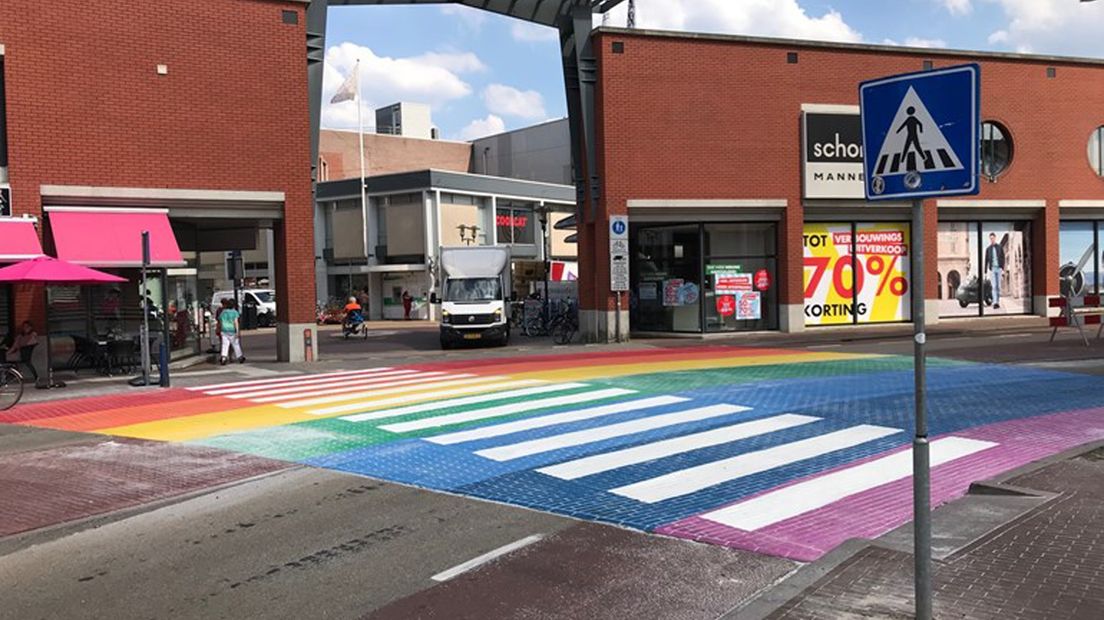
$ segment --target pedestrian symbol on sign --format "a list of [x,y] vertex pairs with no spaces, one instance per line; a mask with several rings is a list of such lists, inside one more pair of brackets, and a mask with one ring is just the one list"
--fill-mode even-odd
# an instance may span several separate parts
[[625,234],[626,230],[626,223],[622,220],[618,219],[613,221],[611,225],[611,229],[615,236],[621,236]]
[[911,172],[937,172],[963,169],[963,165],[943,134],[940,124],[934,119],[914,89],[909,87],[892,122],[893,131],[888,134],[879,152],[874,175],[881,176],[901,175]]

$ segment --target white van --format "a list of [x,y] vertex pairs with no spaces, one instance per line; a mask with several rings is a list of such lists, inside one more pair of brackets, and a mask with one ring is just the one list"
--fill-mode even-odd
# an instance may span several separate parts
[[[257,309],[258,325],[262,327],[274,326],[276,322],[276,300],[274,291],[270,289],[239,289],[239,310],[246,304],[255,305]],[[232,290],[217,291],[212,295],[211,306],[212,312],[216,311],[224,299],[232,299],[234,295]]]

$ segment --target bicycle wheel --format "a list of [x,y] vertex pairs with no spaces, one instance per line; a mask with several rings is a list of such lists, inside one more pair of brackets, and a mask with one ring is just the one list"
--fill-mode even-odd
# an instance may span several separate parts
[[5,410],[10,408],[17,404],[21,398],[23,393],[23,377],[15,368],[6,367],[0,369],[0,410]]

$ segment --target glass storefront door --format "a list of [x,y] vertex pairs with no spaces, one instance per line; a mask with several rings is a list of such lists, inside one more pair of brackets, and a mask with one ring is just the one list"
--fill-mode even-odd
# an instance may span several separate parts
[[1030,222],[940,222],[938,230],[938,271],[940,314],[945,317],[1026,314],[1032,312],[1032,284],[1031,273]]
[[700,294],[702,283],[700,225],[684,226],[640,226],[634,231],[631,270],[634,285],[630,300],[631,323],[635,330],[665,332],[701,332]]
[[777,258],[777,231],[774,223],[707,223],[688,225],[633,225],[630,234],[632,252],[631,269],[630,318],[633,329],[639,331],[699,333],[775,329],[778,325]]

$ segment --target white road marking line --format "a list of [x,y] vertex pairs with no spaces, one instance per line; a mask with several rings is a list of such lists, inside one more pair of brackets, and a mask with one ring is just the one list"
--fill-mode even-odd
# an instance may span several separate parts
[[688,398],[667,395],[631,401],[628,401],[537,417],[430,437],[425,440],[436,444],[447,445],[506,435],[522,431],[589,419],[620,413],[685,402]]
[[[407,403],[415,403],[431,398],[442,398],[446,396],[456,396],[478,392],[489,392],[503,389],[533,385],[539,385],[545,382],[528,378],[511,381],[499,381],[501,377],[481,377],[477,380],[455,381],[447,381],[438,385],[476,383],[480,385],[466,385],[445,389],[429,389],[429,391],[373,400],[360,400],[360,402],[317,409],[308,409],[306,413],[321,416],[344,413],[361,409],[377,407],[385,407]],[[361,421],[358,416],[370,416],[363,419],[376,419],[393,417],[389,415],[381,415],[380,411],[370,411],[370,413],[358,414],[354,416],[345,416],[340,419],[351,421]],[[498,381],[497,383],[485,383],[488,381]]]
[[749,407],[726,404],[717,404],[643,418],[615,424],[557,435],[476,451],[477,455],[497,461],[505,461],[568,447],[572,447],[670,426],[709,419],[749,411]]
[[[712,522],[747,531],[754,531],[817,509],[861,492],[912,476],[912,450],[905,450],[891,455],[810,479],[700,516]],[[931,467],[933,467],[994,447],[996,443],[958,437],[948,437],[932,441],[930,448]]]
[[690,494],[703,489],[782,466],[855,446],[884,437],[903,432],[899,429],[869,425],[859,425],[830,433],[809,438],[692,467],[610,490],[612,493],[647,503],[653,503]]
[[563,405],[569,405],[633,394],[635,390],[611,388],[549,398],[533,400],[464,412],[381,426],[378,428],[395,433],[401,433],[445,426],[465,422],[475,421]]
[[486,553],[432,576],[431,579],[438,582],[444,582],[514,551],[544,539],[544,534],[535,534],[498,548]]
[[707,447],[720,445],[818,421],[822,418],[793,414],[785,414],[737,424],[606,453],[598,454],[537,469],[541,473],[565,480],[572,480],[591,475]]
[[301,388],[307,389],[312,386],[331,385],[336,385],[358,381],[374,380],[382,377],[418,373],[418,370],[403,369],[405,370],[392,370],[370,373],[361,373],[354,375],[347,375],[336,377],[314,378],[304,377],[298,380],[260,385],[251,385],[209,390],[206,394],[217,395],[237,395],[264,392],[277,393],[273,390]]
[[467,374],[448,375],[443,372],[428,372],[415,375],[390,378],[368,386],[358,385],[343,388],[327,387],[304,392],[249,398],[250,402],[263,403],[274,402],[328,395],[338,395],[353,392],[361,392],[378,388],[387,388],[444,379],[469,377],[473,375]]
[[437,376],[445,373],[424,373],[417,371],[404,370],[365,377],[345,378],[321,384],[299,385],[272,389],[252,390],[244,393],[226,394],[225,397],[233,399],[254,399],[258,402],[268,402],[264,399],[270,396],[285,395],[289,398],[301,397],[324,394],[342,393],[358,389],[367,389],[372,386],[385,385],[391,385],[395,382],[422,377]]
[[348,401],[356,399],[373,399],[365,402],[374,404],[386,402],[376,397],[394,394],[400,394],[414,392],[421,394],[432,394],[434,390],[451,386],[488,383],[502,380],[505,377],[490,376],[454,375],[442,377],[431,378],[424,381],[398,387],[376,388],[354,392],[288,402],[276,403],[276,406],[284,408],[297,408],[312,407],[316,405]]
[[215,389],[242,386],[260,385],[281,382],[288,382],[299,379],[307,379],[353,375],[383,371],[391,370],[391,367],[381,367],[379,368],[365,369],[350,371],[343,371],[339,372],[310,374],[304,373],[289,373],[270,379],[261,379],[188,387],[187,390],[194,391],[203,391]]
[[[536,387],[484,394],[468,397],[431,402],[399,408],[374,411],[343,417],[345,421],[359,422],[450,408],[454,407],[508,399],[570,389],[586,387],[584,383],[567,383],[540,385],[544,381],[534,380],[520,380],[512,382],[512,387],[522,387],[522,385],[538,385]],[[354,403],[357,408],[367,405],[392,404],[382,401]],[[480,386],[481,389],[491,389],[491,386]],[[352,411],[352,405],[346,405],[341,408],[349,407]],[[420,399],[424,399],[423,395],[418,395]],[[334,410],[339,408],[335,407],[329,409]]]

